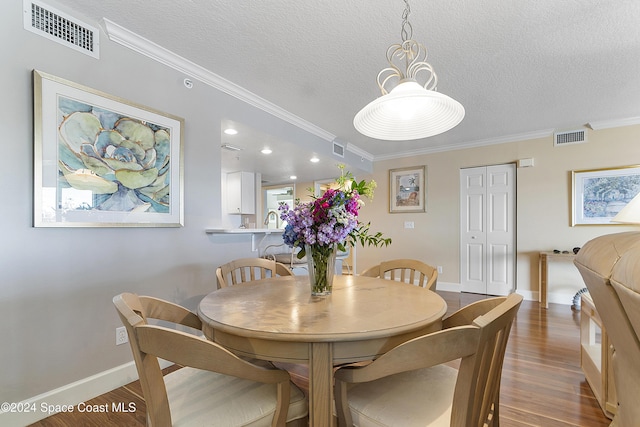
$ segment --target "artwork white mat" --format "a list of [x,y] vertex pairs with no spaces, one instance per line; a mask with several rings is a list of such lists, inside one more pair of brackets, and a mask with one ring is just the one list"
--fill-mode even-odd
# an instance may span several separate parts
[[640,165],[633,165],[620,167],[589,170],[572,171],[572,225],[594,225],[599,224],[616,225],[611,220],[632,198],[640,192]]
[[35,70],[34,73],[34,227],[178,227],[183,225],[183,178],[182,139],[184,124],[183,119]]

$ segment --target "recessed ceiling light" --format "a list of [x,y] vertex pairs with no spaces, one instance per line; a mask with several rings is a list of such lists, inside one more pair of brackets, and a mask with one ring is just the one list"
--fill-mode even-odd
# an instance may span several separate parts
[[297,178],[297,176],[295,175],[291,175],[289,178],[292,180],[296,180]]
[[312,157],[310,160],[311,162],[316,163],[320,161],[321,160],[317,157]]
[[235,135],[239,132],[237,130],[230,128],[224,130],[224,133],[228,135]]
[[271,154],[272,152],[272,150],[268,148],[265,148],[261,150],[261,153],[264,154]]

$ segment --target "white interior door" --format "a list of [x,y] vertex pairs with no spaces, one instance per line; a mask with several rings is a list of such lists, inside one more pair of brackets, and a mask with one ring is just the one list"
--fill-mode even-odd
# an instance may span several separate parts
[[460,223],[461,227],[460,234],[460,254],[461,258],[460,263],[461,269],[460,276],[462,292],[486,293],[486,272],[485,268],[486,236],[485,208],[486,204],[486,168],[473,168],[471,169],[461,169],[460,174]]
[[465,169],[460,170],[460,259],[461,271],[461,291],[492,295],[508,295],[515,287],[515,164],[491,166]]

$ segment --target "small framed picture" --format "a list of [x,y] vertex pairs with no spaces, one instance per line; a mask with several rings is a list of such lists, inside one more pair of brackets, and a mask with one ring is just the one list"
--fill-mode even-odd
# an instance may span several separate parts
[[396,169],[390,169],[389,174],[390,201],[389,209],[390,213],[401,213],[422,212],[426,212],[426,166],[411,167]]
[[640,165],[613,168],[572,171],[572,226],[579,225],[590,225],[599,224],[616,225],[611,220],[624,206],[640,192]]

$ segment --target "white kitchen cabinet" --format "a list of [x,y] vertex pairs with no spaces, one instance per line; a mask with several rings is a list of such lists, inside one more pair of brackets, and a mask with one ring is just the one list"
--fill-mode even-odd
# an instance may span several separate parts
[[255,214],[255,174],[248,172],[233,172],[227,174],[227,201],[228,213],[233,214]]

